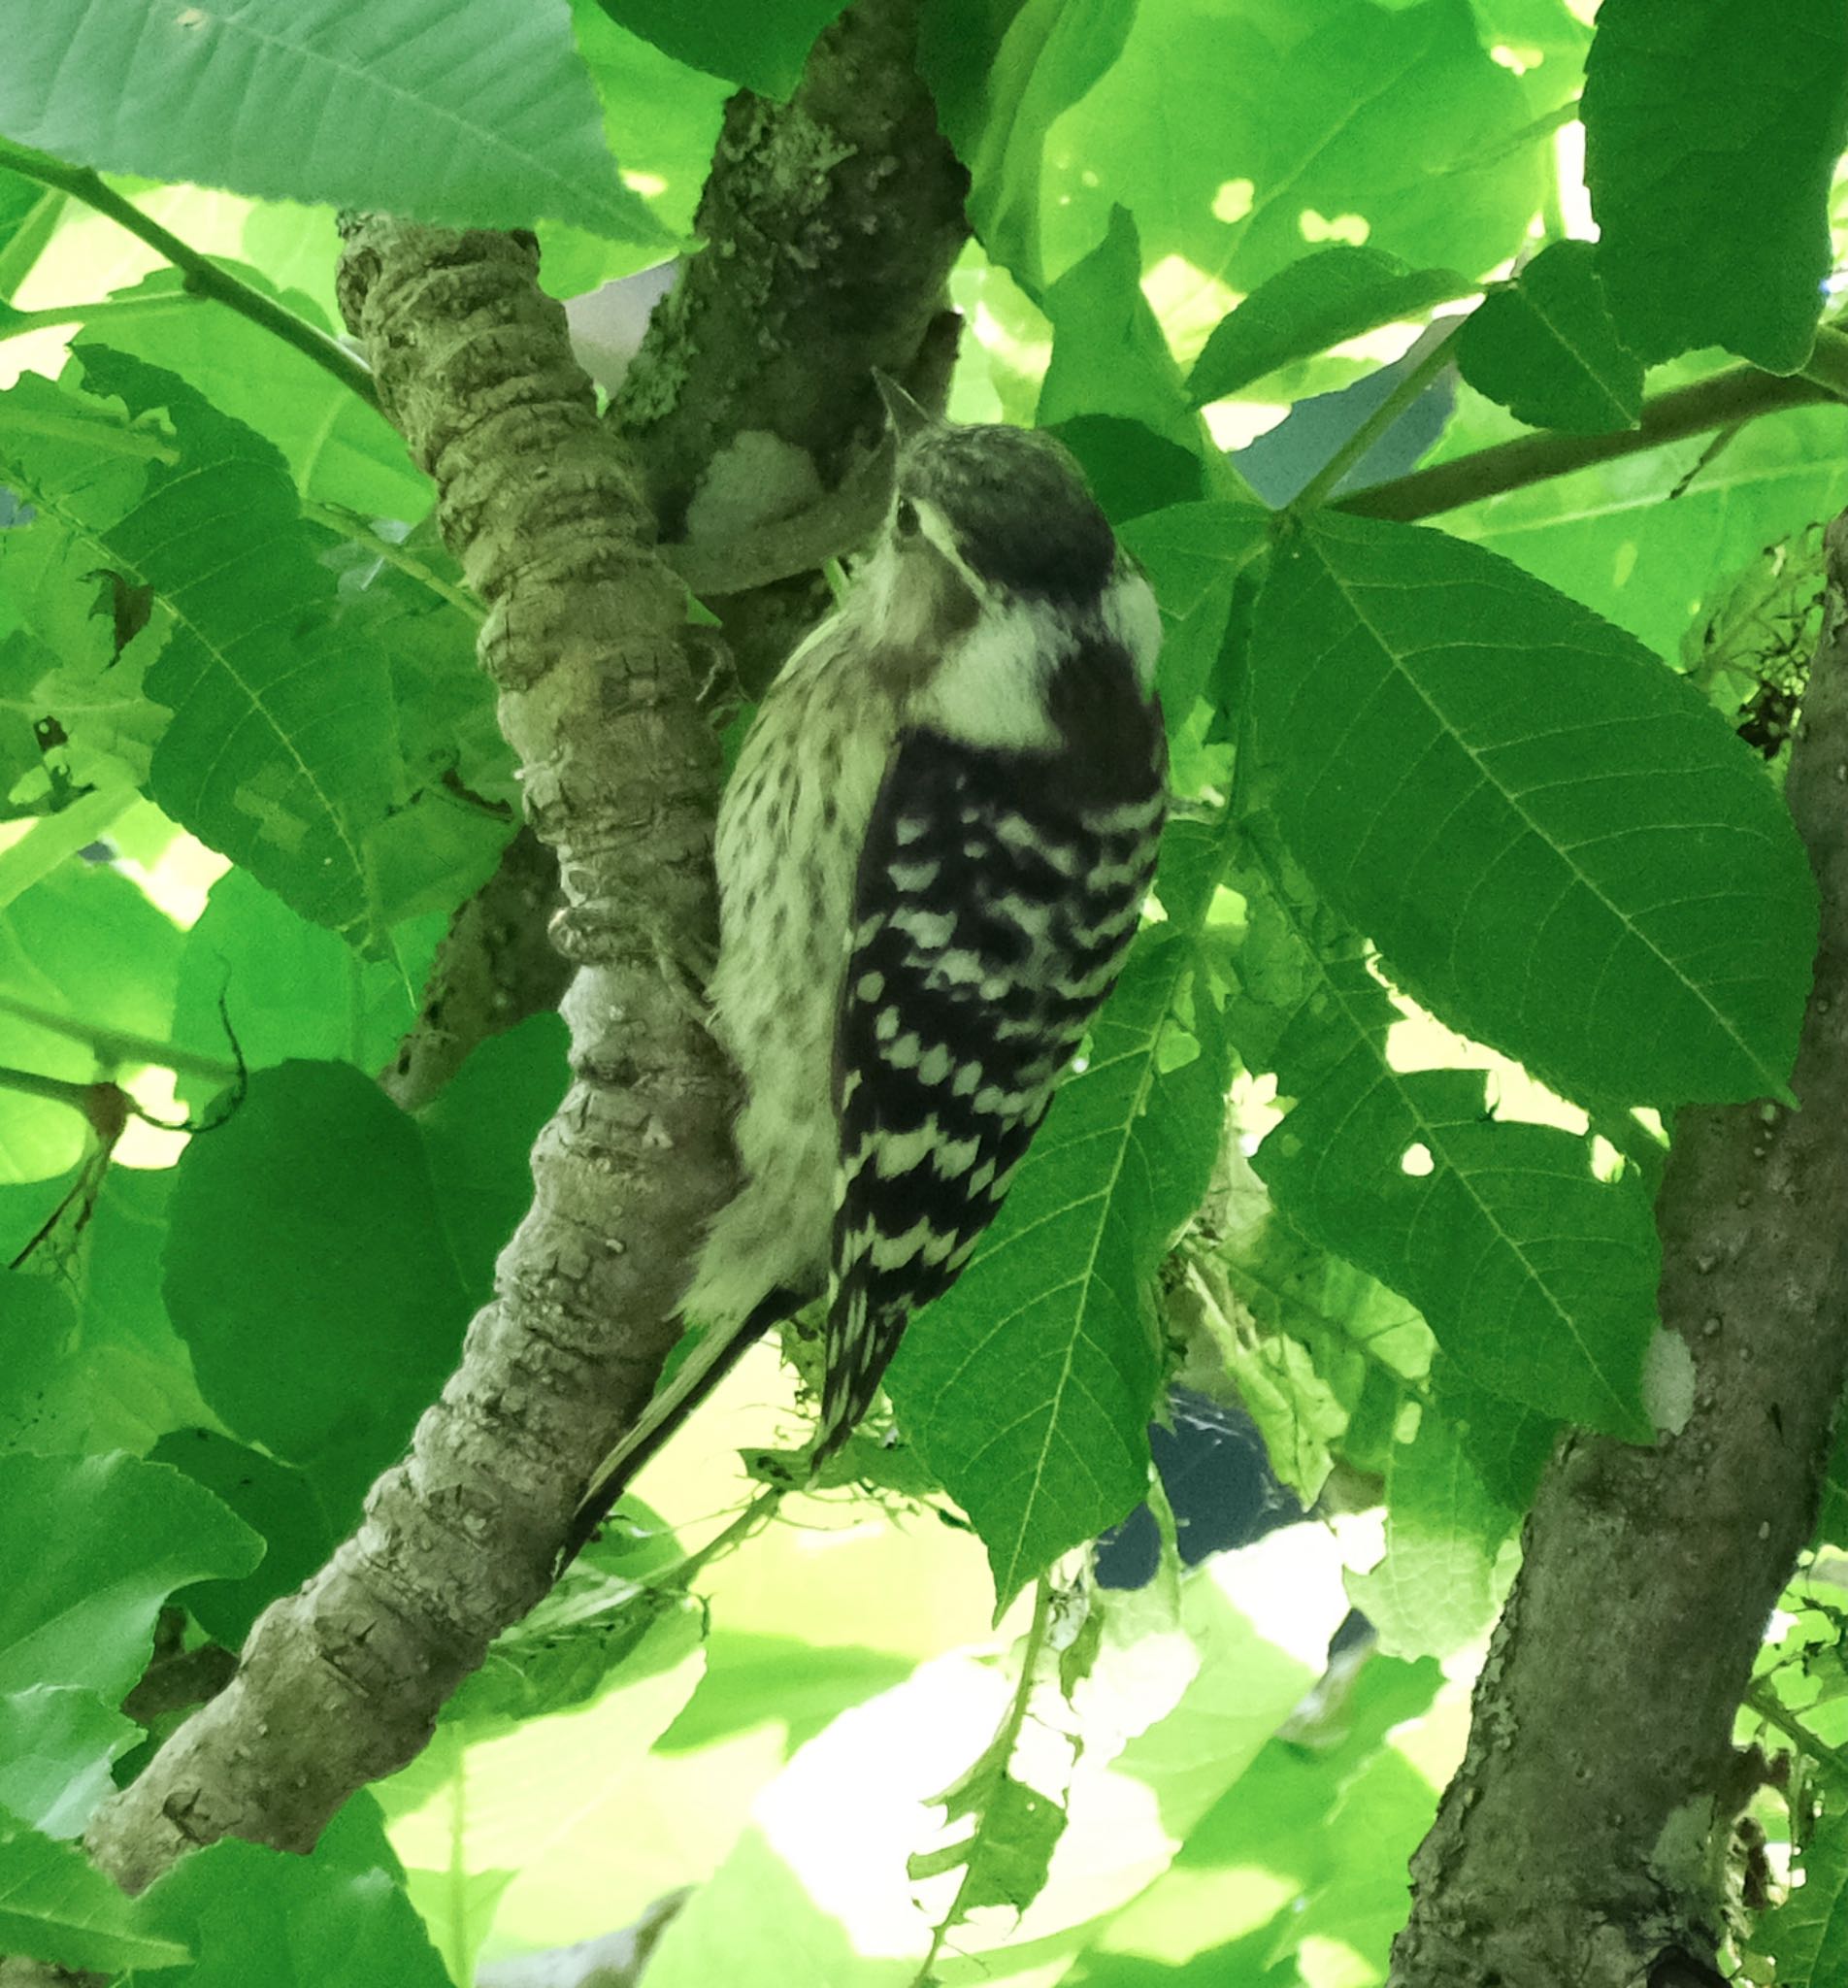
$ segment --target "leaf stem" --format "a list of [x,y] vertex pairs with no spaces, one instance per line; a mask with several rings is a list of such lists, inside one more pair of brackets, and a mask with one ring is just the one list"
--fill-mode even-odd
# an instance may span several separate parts
[[91,1082],[57,1078],[0,1065],[0,1088],[62,1104],[89,1118],[93,1086]]
[[103,317],[130,318],[165,315],[196,306],[204,299],[188,290],[154,296],[121,296],[43,308],[28,312],[10,311],[0,317],[0,340],[6,340],[40,329],[68,324],[84,323]]
[[[982,1757],[997,1759],[1005,1775],[1019,1742],[1050,1623],[1052,1587],[1049,1577],[1043,1574],[1037,1581],[1033,1613],[1023,1647],[1020,1673],[1001,1728]],[[931,1945],[908,1988],[933,1988],[933,1970],[951,1930],[961,1921],[964,1901],[974,1878],[974,1852],[983,1825],[978,1819],[967,1846],[970,1853],[964,1864],[964,1874],[951,1906],[933,1931]]]
[[1414,521],[1608,461],[1658,448],[1672,442],[1797,408],[1829,402],[1836,397],[1831,388],[1801,376],[1784,379],[1742,365],[1646,401],[1636,428],[1612,434],[1581,435],[1543,433],[1523,436],[1338,498],[1330,508],[1351,514],[1401,521]]
[[370,370],[337,341],[198,252],[109,186],[98,174],[0,139],[0,165],[75,198],[150,246],[184,275],[189,293],[216,301],[259,325],[325,370],[374,409],[379,406],[376,383]]
[[1465,319],[1459,316],[1448,331],[1432,345],[1285,509],[1287,515],[1300,516],[1321,506],[1346,474],[1370,451],[1375,443],[1395,425],[1448,362],[1450,346]]
[[759,1490],[736,1519],[699,1548],[674,1567],[661,1584],[684,1590],[709,1564],[741,1544],[774,1515],[784,1494],[780,1487],[770,1486]]
[[139,1063],[167,1069],[177,1074],[223,1083],[236,1081],[241,1074],[237,1065],[190,1051],[164,1042],[126,1031],[82,1021],[0,992],[0,1012],[85,1044],[104,1063]]
[[403,545],[386,538],[356,513],[306,499],[301,500],[301,514],[339,535],[361,545],[381,560],[389,564],[463,613],[477,628],[485,620],[485,611],[478,598],[448,580]]

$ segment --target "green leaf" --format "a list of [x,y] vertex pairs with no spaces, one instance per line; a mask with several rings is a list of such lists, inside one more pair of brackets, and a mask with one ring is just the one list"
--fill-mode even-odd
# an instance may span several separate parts
[[497,0],[406,0],[356,15],[344,0],[262,0],[208,14],[132,0],[99,13],[85,0],[50,0],[18,21],[0,84],[0,126],[13,140],[99,169],[232,189],[263,198],[383,210],[434,222],[526,227],[542,214],[622,239],[666,242],[665,233],[626,186],[603,144],[598,110],[561,6],[508,9]]
[[[20,1273],[0,1307],[0,1448],[25,1448],[41,1454],[145,1449],[162,1434],[206,1419],[186,1352],[168,1322],[159,1295],[159,1262],[172,1172],[111,1167],[89,1200],[77,1202],[29,1259],[37,1276]],[[0,1258],[19,1251],[78,1180],[74,1177],[0,1192]],[[75,1229],[76,1214],[86,1207],[89,1217]]]
[[729,1631],[715,1624],[706,1639],[706,1673],[684,1709],[655,1744],[656,1754],[692,1752],[755,1728],[770,1711],[786,1725],[785,1752],[792,1753],[842,1711],[905,1681],[914,1668],[909,1661],[885,1651],[847,1644],[818,1644],[795,1637]]
[[[675,237],[690,236],[731,91],[727,83],[673,57],[652,42],[619,25],[596,0],[572,0],[572,19],[580,51],[602,103],[606,143],[621,159],[626,183],[643,195],[659,221]],[[596,250],[597,266],[593,282],[581,284],[560,281],[570,268],[558,252],[557,228],[541,230],[543,281],[551,294],[565,296],[660,261],[659,246],[612,244],[575,234],[570,247]],[[706,13],[680,10],[695,34]],[[770,26],[777,17],[758,10],[752,17]]]
[[241,1580],[198,1582],[187,1590],[186,1608],[210,1638],[230,1649],[240,1648],[257,1615],[272,1601],[296,1589],[320,1568],[342,1538],[305,1474],[207,1428],[194,1428],[167,1433],[149,1453],[149,1461],[173,1467],[213,1493],[266,1543],[261,1565]]
[[117,1702],[136,1681],[149,1655],[156,1613],[173,1591],[200,1578],[236,1578],[255,1566],[261,1543],[218,1501],[176,1472],[117,1454],[102,1458],[0,1456],[0,1562],[10,1570],[10,1585],[0,1597],[0,1692],[16,1692],[43,1683],[82,1688]]
[[[1076,1752],[1063,1780],[1067,1826],[1024,1938],[1014,1947],[1013,1913],[981,1914],[949,1937],[941,1978],[958,1982],[1065,1979],[1064,1970],[1151,1880],[1215,1802],[1241,1813],[1238,1785],[1322,1674],[1327,1640],[1347,1610],[1337,1553],[1306,1526],[1244,1552],[1216,1555],[1182,1580],[1177,1613],[1168,1589],[1091,1598],[1106,1613],[1098,1654],[1070,1705],[1048,1675],[1036,1698],[1020,1761],[1061,1771],[1066,1747]],[[787,1977],[762,1956],[801,1955],[803,1988],[896,1988],[915,1981],[927,1915],[938,1918],[957,1886],[954,1875],[939,1878],[925,1900],[907,1876],[906,1852],[921,1847],[918,1809],[954,1771],[985,1749],[1004,1712],[1008,1682],[980,1652],[963,1650],[923,1665],[907,1682],[840,1719],[803,1749],[755,1804],[751,1822],[712,1878],[690,1897],[649,1963],[649,1988],[703,1988],[711,1982]],[[1418,1709],[1409,1693],[1399,1692],[1402,1717]],[[1215,1897],[1240,1896],[1236,1885],[1214,1885]]]
[[281,1988],[373,1988],[386,1981],[398,1988],[450,1988],[449,1977],[391,1870],[353,1868],[337,1841],[324,1840],[311,1856],[291,1855],[227,1838],[188,1857],[159,1879],[139,1902],[148,1924],[189,1945],[198,1957],[171,1988],[248,1988],[254,1981]]
[[1235,588],[1240,575],[1267,544],[1270,514],[1259,507],[1229,502],[1207,502],[1171,507],[1139,516],[1118,534],[1123,546],[1142,564],[1156,592],[1163,623],[1163,645],[1158,667],[1158,686],[1171,729],[1181,724],[1207,686],[1226,641]]
[[[595,1657],[590,1623],[565,1635],[573,1649],[556,1664],[539,1663],[531,1690],[521,1697],[513,1673],[541,1654],[535,1639],[517,1639],[495,1664],[501,1674],[473,1697],[475,1710],[446,1717],[431,1747],[377,1791],[392,1815],[392,1842],[409,1865],[438,1874],[453,1888],[476,1872],[526,1870],[543,1889],[561,1882],[555,1855],[569,1856],[573,1832],[598,1805],[609,1803],[611,1816],[625,1813],[624,1781],[642,1770],[650,1746],[682,1708],[702,1674],[701,1608],[682,1600],[666,1613],[657,1613],[640,1641]],[[572,1667],[578,1673],[569,1691],[552,1697]],[[607,1859],[598,1855],[589,1868],[605,1868]]]
[[1134,218],[1121,208],[1113,210],[1105,242],[1046,290],[1042,307],[1053,327],[1053,352],[1041,388],[1036,424],[1046,427],[1080,415],[1105,414],[1130,418],[1184,449],[1199,450],[1202,437],[1199,419],[1190,410],[1177,367],[1140,287],[1141,258]]
[[[1622,627],[1658,654],[1674,655],[1714,579],[1736,571],[1775,543],[1838,511],[1848,493],[1843,465],[1843,421],[1840,408],[1799,409],[1751,423],[1732,434],[1716,455],[1706,435],[1534,484],[1448,514],[1444,523],[1454,532],[1488,547]],[[1503,437],[1505,416],[1491,431],[1479,415],[1452,425],[1448,452]]]
[[785,0],[768,9],[755,0],[710,0],[698,7],[687,7],[678,0],[599,0],[613,20],[683,62],[766,96],[786,100],[799,82],[812,43],[843,9],[846,0]]
[[1825,1812],[1812,1826],[1799,1859],[1802,1883],[1754,1926],[1751,1948],[1757,1955],[1775,1955],[1779,1988],[1824,1988],[1842,1979],[1848,1969],[1848,1803],[1837,1779],[1829,1788]]
[[1196,406],[1237,394],[1272,371],[1325,350],[1329,347],[1399,320],[1422,318],[1434,305],[1470,295],[1478,285],[1449,270],[1412,268],[1398,257],[1368,248],[1337,245],[1300,258],[1258,285],[1213,331],[1186,384],[1190,399]]
[[561,1024],[547,1015],[480,1045],[456,1080],[475,1101],[465,1165],[452,1117],[426,1128],[403,1112],[350,1065],[296,1062],[254,1074],[243,1104],[213,1134],[193,1140],[180,1162],[166,1259],[165,1295],[176,1327],[190,1345],[202,1394],[235,1434],[309,1470],[324,1497],[340,1509],[406,1442],[416,1418],[455,1363],[467,1319],[490,1292],[493,1256],[530,1204],[529,1147],[565,1083]]
[[1133,211],[1149,264],[1177,256],[1204,279],[1249,293],[1301,256],[1307,242],[1357,238],[1412,265],[1478,275],[1518,250],[1550,178],[1552,153],[1522,83],[1484,51],[1468,0],[1433,0],[1389,11],[1362,0],[1144,0],[1118,60],[1053,130],[1041,201],[1046,271],[1054,276],[1097,243],[1113,203]]
[[[1156,1981],[1192,1971],[1204,1982],[1273,1985],[1270,1967],[1278,1947],[1291,1939],[1301,1895],[1316,1893],[1340,1870],[1398,1884],[1402,1924],[1406,1853],[1430,1822],[1436,1792],[1413,1773],[1406,1778],[1423,1796],[1396,1829],[1370,1839],[1345,1831],[1337,1847],[1331,1825],[1345,1791],[1387,1748],[1387,1735],[1398,1725],[1412,1727],[1427,1713],[1443,1677],[1435,1662],[1408,1665],[1376,1656],[1351,1673],[1351,1684],[1318,1693],[1323,1710],[1292,1719],[1285,1733],[1268,1739],[1214,1804],[1193,1822],[1170,1871],[1101,1930],[1081,1964],[1086,1988],[1152,1988],[1150,1966],[1166,1963]],[[1285,1901],[1274,1918],[1252,1929],[1252,1919],[1279,1892]],[[1222,1742],[1208,1728],[1199,1738],[1209,1754]],[[1248,1877],[1261,1872],[1270,1882],[1256,1899]],[[1384,1956],[1384,1942],[1354,1947],[1356,1954]],[[1205,1698],[1205,1677],[1188,1696]],[[1300,1979],[1293,1968],[1277,1988]],[[1227,1687],[1242,1696],[1236,1673]],[[1407,1841],[1402,1824],[1418,1823]]]
[[[16,1011],[16,1003],[87,1029],[116,1029],[161,1041],[168,1034],[181,934],[127,878],[106,866],[67,862],[0,911],[0,1065],[85,1084],[101,1075],[97,1055],[82,1038],[38,1024]],[[83,1149],[89,1133],[81,1115],[67,1104],[0,1090],[0,1180],[40,1180],[69,1170]]]
[[0,1813],[0,1944],[12,1955],[113,1973],[129,1969],[169,1969],[191,1958],[186,1944],[152,1932],[154,1919],[145,1905],[124,1896],[74,1844],[58,1842]]
[[1559,1434],[1559,1417],[1522,1407],[1477,1384],[1455,1360],[1441,1353],[1431,1363],[1429,1398],[1446,1422],[1457,1432],[1469,1462],[1490,1497],[1518,1512],[1529,1506]]
[[1848,131],[1848,15],[1832,0],[1765,0],[1746,10],[1724,0],[1614,0],[1600,12],[1583,92],[1587,180],[1600,231],[1598,269],[1618,333],[1642,360],[1652,363],[1695,348],[1716,344],[1772,372],[1794,373],[1809,356],[1831,261],[1828,193]]
[[75,1687],[37,1685],[0,1697],[0,1807],[55,1839],[77,1837],[102,1801],[116,1791],[110,1769],[115,1759],[141,1740],[141,1728],[106,1704],[97,1693]]
[[[1285,1915],[1273,1952],[1318,1955],[1332,1945],[1354,1953],[1386,1957],[1407,1915],[1406,1869],[1415,1850],[1432,1829],[1437,1794],[1427,1774],[1395,1745],[1379,1747],[1347,1780],[1324,1825],[1324,1868],[1301,1909]],[[1296,1963],[1300,1971],[1309,1964],[1304,1956]]]
[[1801,846],[1774,789],[1704,700],[1616,629],[1480,550],[1438,533],[1323,514],[1280,551],[1258,609],[1250,658],[1255,744],[1289,845],[1328,902],[1379,944],[1394,976],[1446,1022],[1520,1059],[1558,1088],[1660,1105],[1783,1095],[1794,1055],[1815,937],[1814,891]]
[[142,696],[142,670],[159,646],[163,631],[146,631],[117,655],[112,619],[96,612],[102,587],[122,563],[102,535],[142,495],[150,463],[173,452],[156,434],[132,431],[123,416],[28,371],[0,396],[0,482],[31,505],[29,514],[0,531],[0,767],[13,808],[53,809],[85,787],[108,791],[143,783],[166,714]]
[[1056,117],[1079,101],[1117,59],[1138,14],[1137,0],[941,0],[925,11],[919,29],[919,69],[933,92],[942,129],[973,176],[968,207],[972,226],[990,257],[1035,292],[1043,282],[1040,243],[1041,184],[1046,139]]
[[[180,466],[151,465],[142,501],[111,519],[100,535],[113,559],[137,581],[153,585],[172,626],[164,649],[147,671],[146,692],[174,713],[154,752],[152,794],[170,815],[241,862],[310,916],[343,930],[376,918],[365,836],[393,804],[391,706],[384,658],[329,628],[336,587],[301,524],[292,481],[276,450],[241,424],[227,420],[173,377],[97,346],[83,359],[89,389],[118,396],[137,416],[164,408],[181,437]],[[259,588],[266,613],[251,613],[251,588]]]
[[1327,912],[1278,848],[1271,824],[1247,817],[1235,882],[1247,899],[1248,930],[1237,961],[1243,997],[1229,1007],[1229,1022],[1248,1068],[1276,1071],[1280,1092],[1297,1100],[1252,1162],[1294,1227],[1399,1291],[1421,1310],[1433,1334],[1477,1386],[1548,1414],[1642,1440],[1650,1433],[1638,1402],[1643,1354],[1654,1328],[1659,1254],[1646,1193],[1633,1175],[1608,1183],[1595,1178],[1589,1143],[1552,1127],[1497,1121],[1486,1107],[1483,1073],[1466,1070],[1398,1071],[1387,1058],[1387,1034],[1398,1013],[1370,970],[1363,942]]
[[[371,1074],[387,1065],[418,1011],[424,979],[445,920],[425,919],[393,929],[387,957],[364,959],[325,927],[308,921],[244,870],[232,869],[213,885],[205,910],[186,936],[179,968],[174,1025],[175,1039],[201,1052],[228,1059],[233,1042],[247,1068],[259,1071],[289,1060],[343,1059]],[[207,1079],[187,1078],[182,1094],[202,1105],[220,1087]]]
[[[1093,1029],[1086,1069],[1065,1084],[991,1232],[959,1281],[908,1331],[892,1372],[891,1392],[902,1425],[984,1539],[1001,1607],[1071,1546],[1098,1536],[1143,1497],[1148,1469],[1146,1431],[1160,1372],[1146,1285],[1171,1239],[1200,1204],[1218,1149],[1229,1066],[1222,1022],[1200,963],[1198,937],[1219,851],[1213,835],[1192,823],[1170,828],[1158,888],[1170,920],[1141,934],[1120,984]],[[1184,1013],[1199,1053],[1176,1062],[1172,1022]]]
[[1382,1651],[1402,1658],[1452,1656],[1487,1633],[1501,1603],[1502,1583],[1497,1579],[1497,1554],[1518,1520],[1519,1510],[1493,1499],[1472,1467],[1454,1430],[1427,1409],[1409,1442],[1395,1443],[1386,1472],[1386,1553],[1370,1572],[1349,1576],[1349,1596],[1377,1631]]
[[190,1143],[178,1168],[164,1290],[174,1324],[190,1347],[202,1393],[233,1430],[289,1461],[308,1464],[357,1424],[379,1425],[379,1446],[402,1441],[454,1361],[471,1302],[442,1229],[418,1130],[370,1080],[346,1065],[292,1063],[254,1075],[243,1104],[214,1133]]
[[1643,387],[1643,365],[1621,342],[1606,311],[1595,267],[1597,250],[1590,242],[1565,241],[1553,244],[1524,269],[1512,283],[1491,293],[1466,322],[1458,339],[1457,359],[1464,378],[1481,393],[1507,406],[1517,418],[1531,425],[1593,434],[1636,426]]
[[[369,516],[416,522],[430,510],[434,487],[410,460],[403,439],[382,414],[305,354],[234,310],[191,294],[182,272],[163,268],[112,297],[139,308],[116,312],[73,341],[80,361],[97,344],[168,370],[208,398],[219,414],[253,429],[280,450],[299,492],[326,504],[344,506]],[[318,330],[332,329],[311,297],[278,288],[264,274],[245,264],[225,261],[221,264],[260,293],[279,301]]]
[[935,1851],[915,1854],[908,1863],[908,1872],[915,1882],[960,1869],[966,1872],[958,1912],[1002,1905],[1023,1913],[1044,1888],[1052,1855],[1069,1820],[1061,1804],[1006,1772],[1006,1760],[990,1752],[942,1797],[948,1822],[974,1820],[976,1826],[970,1837]]

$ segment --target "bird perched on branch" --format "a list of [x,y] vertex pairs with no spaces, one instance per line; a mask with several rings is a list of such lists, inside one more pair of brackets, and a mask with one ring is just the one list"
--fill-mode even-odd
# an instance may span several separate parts
[[715,1029],[745,1082],[737,1135],[743,1184],[713,1223],[682,1309],[710,1330],[590,1486],[572,1536],[575,1550],[661,1441],[763,1328],[826,1294],[824,1380],[815,1462],[839,1447],[870,1404],[910,1316],[952,1284],[995,1212],[1086,1030],[1121,970],[1153,873],[1166,798],[1166,741],[1153,683],[1160,626],[1150,586],[1117,544],[1076,463],[1052,437],[1006,426],[958,426],[935,418],[881,378],[897,444],[895,489],[883,531],[834,613],[804,641],[763,701],[724,796],[716,828],[721,944],[710,991]]

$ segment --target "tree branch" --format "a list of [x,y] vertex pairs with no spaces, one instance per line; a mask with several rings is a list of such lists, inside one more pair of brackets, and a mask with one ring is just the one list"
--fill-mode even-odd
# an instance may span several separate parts
[[1353,493],[1333,503],[1332,510],[1398,521],[1413,521],[1608,461],[1657,448],[1687,437],[1743,423],[1794,408],[1827,403],[1838,397],[1827,386],[1804,377],[1784,378],[1738,366],[1644,403],[1637,428],[1611,434],[1590,435],[1537,433],[1476,451]]
[[[783,106],[743,91],[731,101],[694,227],[707,245],[657,310],[610,412],[639,449],[671,561],[724,598],[713,601],[745,684],[757,691],[830,602],[815,568],[863,543],[886,502],[887,477],[867,471],[866,458],[882,441],[885,419],[870,376],[874,366],[909,382],[929,404],[940,405],[955,346],[944,284],[968,233],[962,208],[969,178],[938,129],[935,109],[914,66],[918,0],[859,0],[818,39],[793,99]],[[725,578],[739,548],[749,548],[748,570]],[[833,543],[817,544],[816,519]]]
[[1731,1737],[1768,1614],[1811,1535],[1838,1401],[1848,1370],[1848,1252],[1841,1242],[1848,1190],[1848,518],[1830,528],[1828,611],[1789,772],[1788,796],[1822,893],[1822,941],[1793,1084],[1801,1111],[1762,1104],[1683,1110],[1656,1209],[1664,1246],[1660,1316],[1688,1357],[1691,1406],[1682,1426],[1647,1449],[1577,1434],[1563,1440],[1526,1526],[1524,1563],[1476,1688],[1469,1749],[1412,1865],[1415,1908],[1395,1948],[1393,1981],[1404,1988],[1473,1988],[1493,1977],[1508,1988],[1612,1988],[1653,1978],[1652,1966],[1675,1952],[1711,1962],[1722,1929],[1720,1887],[1727,1842],[1750,1777]]
[[693,1242],[731,1187],[730,1078],[703,1024],[693,961],[716,924],[709,844],[719,769],[680,651],[683,591],[648,549],[651,520],[623,452],[570,354],[562,309],[538,290],[530,239],[362,220],[351,223],[342,274],[343,308],[377,358],[383,399],[437,485],[443,530],[488,611],[480,654],[501,691],[501,721],[521,761],[532,827],[558,851],[567,902],[560,942],[579,969],[566,999],[575,1082],[534,1149],[535,1205],[498,1264],[496,1297],[472,1322],[461,1367],[418,1426],[411,1457],[373,1487],[360,1529],[301,1591],[271,1606],[252,1630],[234,1681],[177,1731],[139,1778],[94,1818],[86,1840],[98,1864],[134,1892],[188,1849],[227,1834],[303,1851],[354,1788],[403,1764],[425,1742],[443,1702],[501,1631],[543,1595],[587,1466],[644,1405],[671,1342]]

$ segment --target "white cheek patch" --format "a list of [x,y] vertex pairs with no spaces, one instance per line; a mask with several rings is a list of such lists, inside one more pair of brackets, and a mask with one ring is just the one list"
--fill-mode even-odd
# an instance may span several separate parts
[[1069,646],[1068,636],[1052,609],[1019,600],[1004,603],[990,596],[975,625],[949,646],[937,669],[914,697],[911,715],[950,737],[975,746],[1007,750],[1057,751],[1064,741],[1046,710],[1047,689],[1053,667]]

